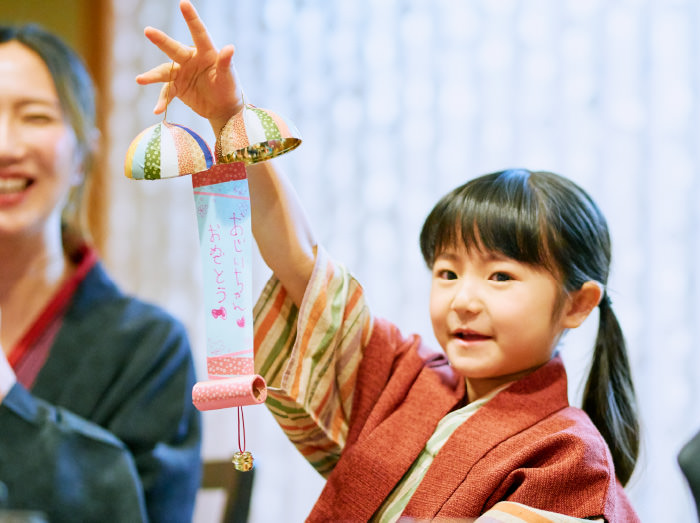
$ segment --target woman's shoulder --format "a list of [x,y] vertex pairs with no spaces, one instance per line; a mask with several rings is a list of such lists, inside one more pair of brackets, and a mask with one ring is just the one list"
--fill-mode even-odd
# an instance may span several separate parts
[[[181,322],[161,306],[131,294],[124,292],[114,281],[108,273],[102,263],[98,261],[88,273],[76,291],[71,307],[70,312],[82,318],[104,316],[116,320],[129,321],[131,328],[140,327],[156,324],[164,324],[174,327],[180,327]],[[110,321],[106,327],[119,325],[116,321]]]
[[162,307],[123,292],[108,275],[101,263],[97,263],[91,269],[76,290],[62,321],[62,326],[51,352],[62,353],[70,352],[73,359],[80,352],[86,360],[98,360],[104,363],[111,362],[138,361],[144,365],[154,365],[165,358],[169,360],[175,359],[187,367],[191,366],[191,348],[186,330],[183,323]]

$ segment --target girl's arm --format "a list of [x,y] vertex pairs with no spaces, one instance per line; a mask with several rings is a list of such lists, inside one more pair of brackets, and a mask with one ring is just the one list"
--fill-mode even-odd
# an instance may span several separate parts
[[[149,27],[145,28],[145,35],[172,60],[138,76],[136,81],[143,85],[160,82],[164,84],[153,113],[163,113],[168,103],[176,96],[203,118],[207,118],[217,136],[227,121],[243,107],[242,91],[232,62],[234,47],[228,44],[219,51],[213,44],[205,26],[190,1],[181,0],[180,8],[192,36],[195,46],[186,46],[159,30]],[[295,191],[287,179],[271,161],[248,168],[252,215],[252,229],[263,259],[281,282],[295,303],[300,305],[313,268],[316,242]]]
[[268,161],[247,168],[250,189],[252,220],[252,230],[263,259],[280,281],[295,304],[300,306],[314,266],[316,241],[307,218],[294,189],[289,180],[277,168],[274,162]]

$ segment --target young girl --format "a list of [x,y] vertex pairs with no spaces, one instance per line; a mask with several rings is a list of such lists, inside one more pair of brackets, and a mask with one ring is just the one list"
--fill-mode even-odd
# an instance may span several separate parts
[[[393,324],[371,315],[359,283],[315,241],[292,188],[271,161],[248,169],[255,236],[262,255],[274,273],[256,307],[256,370],[266,378],[269,388],[268,407],[303,455],[328,481],[308,520],[313,521],[394,521],[402,517],[420,520],[486,518],[490,521],[566,521],[576,518],[637,521],[622,486],[630,479],[637,458],[638,434],[633,392],[624,341],[605,289],[610,263],[610,245],[606,222],[591,198],[572,182],[551,173],[512,170],[476,178],[446,195],[427,217],[419,242],[432,276],[430,311],[434,331],[443,351],[433,351],[417,336],[403,336]],[[241,109],[242,102],[231,63],[233,47],[216,51],[191,3],[180,3],[195,45],[186,47],[156,29],[146,28],[146,36],[176,63],[165,63],[138,77],[139,83],[168,82],[154,111],[163,112],[170,96],[177,95],[195,111],[208,118],[217,134],[228,118]],[[565,330],[578,327],[597,306],[600,311],[600,326],[582,410],[568,405],[566,374],[556,347]]]

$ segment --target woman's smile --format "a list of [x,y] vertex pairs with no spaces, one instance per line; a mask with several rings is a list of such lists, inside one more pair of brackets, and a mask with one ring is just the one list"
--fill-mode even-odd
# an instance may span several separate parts
[[12,205],[20,202],[24,197],[26,190],[33,184],[33,179],[20,175],[3,175],[0,171],[0,205]]

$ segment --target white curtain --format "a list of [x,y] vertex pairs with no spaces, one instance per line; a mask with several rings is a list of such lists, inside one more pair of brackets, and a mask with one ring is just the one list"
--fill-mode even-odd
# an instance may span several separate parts
[[[250,102],[280,112],[296,123],[305,139],[300,149],[279,160],[292,178],[323,243],[335,257],[344,261],[364,284],[375,313],[391,318],[406,332],[417,331],[432,340],[427,308],[428,274],[420,258],[417,236],[426,213],[443,193],[477,174],[513,167],[550,170],[569,176],[590,192],[607,214],[615,246],[610,292],[628,340],[643,426],[643,454],[628,491],[643,521],[691,521],[695,516],[691,498],[675,459],[680,448],[700,427],[700,305],[700,278],[693,268],[700,259],[700,6],[696,0],[352,0],[200,0],[195,3],[218,45],[233,43],[238,47],[235,61]],[[133,76],[166,60],[142,35],[145,24],[162,28],[177,38],[191,40],[173,0],[114,0],[115,22],[113,93],[115,104],[109,127],[113,201],[108,266],[123,287],[165,307],[188,325],[202,376],[205,354],[196,227],[189,179],[139,183],[124,179],[121,168],[128,143],[143,128],[160,120],[152,115],[159,87],[138,88]],[[284,438],[263,406],[246,408],[248,443],[258,466],[250,521],[302,521],[324,484]],[[570,373],[572,402],[579,399],[597,321],[596,317],[567,338],[563,351]],[[236,448],[236,413],[222,411],[205,413],[205,457],[229,456]],[[213,144],[213,135],[206,123],[174,102],[167,119],[193,127]],[[195,520],[206,521],[212,500],[200,499]],[[270,272],[258,262],[254,283],[259,290]]]

